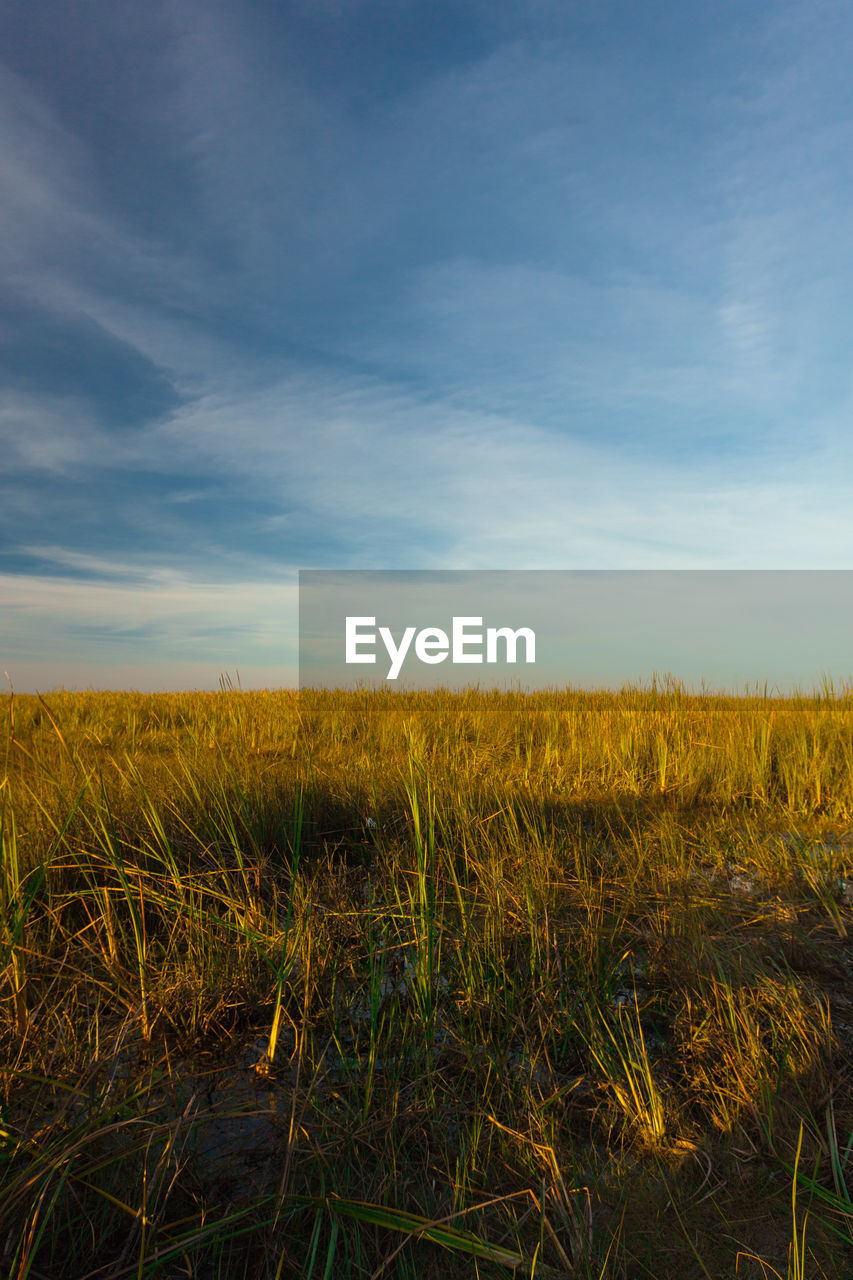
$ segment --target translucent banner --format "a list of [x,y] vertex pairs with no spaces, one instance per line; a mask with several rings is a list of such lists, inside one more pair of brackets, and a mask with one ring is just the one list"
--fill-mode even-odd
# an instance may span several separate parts
[[393,689],[466,688],[614,688],[672,678],[691,690],[786,693],[819,691],[831,681],[839,691],[853,675],[853,571],[396,571],[310,570],[299,574],[299,687],[352,689],[361,686]]

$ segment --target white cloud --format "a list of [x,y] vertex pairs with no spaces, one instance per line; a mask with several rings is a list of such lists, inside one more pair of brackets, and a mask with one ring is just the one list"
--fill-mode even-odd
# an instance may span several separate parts
[[853,189],[847,158],[853,145],[853,123],[849,95],[849,61],[853,40],[848,7],[832,3],[818,5],[783,4],[768,15],[749,61],[749,78],[732,87],[732,100],[740,104],[714,146],[713,167],[724,203],[722,274],[718,314],[720,329],[730,348],[733,380],[746,401],[784,418],[809,403],[820,413],[832,397],[844,398],[853,387],[844,336],[848,321],[853,255],[849,234],[849,212]]
[[[316,85],[288,52],[261,66],[248,17],[235,7],[178,0],[157,10],[160,97],[136,101],[141,132],[184,166],[198,237],[138,232],[107,198],[100,158],[21,78],[0,67],[0,180],[5,191],[0,283],[29,302],[71,316],[83,314],[167,372],[187,401],[168,421],[122,434],[95,427],[79,401],[37,393],[6,395],[0,417],[8,511],[20,518],[22,551],[55,563],[57,573],[0,576],[5,640],[26,655],[37,636],[65,653],[63,670],[80,670],[93,644],[116,673],[130,652],[178,671],[194,649],[272,670],[264,655],[295,643],[294,561],[340,554],[352,566],[480,568],[847,567],[853,524],[849,473],[853,386],[846,344],[853,256],[848,226],[850,202],[849,19],[839,5],[785,5],[740,58],[751,79],[718,83],[705,112],[704,84],[656,87],[654,65],[618,44],[581,52],[559,40],[511,42],[355,113],[339,93]],[[69,525],[67,546],[39,528],[39,497],[16,477],[34,471],[51,481],[109,472],[122,476],[122,516],[139,552],[111,553],[108,527]],[[214,583],[203,520],[192,526],[192,478],[245,504],[245,519],[270,535],[265,558],[239,547]],[[145,485],[173,474],[188,500],[146,506]],[[174,558],[151,558],[145,547],[173,533]],[[681,135],[678,108],[686,103],[703,128]],[[270,579],[269,557],[280,546],[283,581]]]
[[153,583],[165,583],[174,582],[177,576],[174,570],[167,567],[136,562],[132,560],[118,560],[105,556],[90,555],[55,545],[29,545],[20,547],[20,552],[29,557],[71,569],[79,574],[120,579],[131,582],[141,579]]
[[405,567],[846,567],[853,523],[847,499],[849,486],[835,459],[817,450],[809,460],[780,453],[734,478],[729,458],[706,456],[700,465],[628,454],[606,441],[595,444],[496,414],[488,415],[425,402],[368,380],[289,380],[245,398],[213,395],[151,431],[152,447],[190,465],[193,456],[203,456],[215,469],[252,480],[260,493],[307,512],[350,539],[353,560],[378,554],[383,565]]
[[10,391],[6,388],[0,410],[0,444],[10,476],[21,467],[61,474],[87,464],[96,457],[105,458],[116,453],[113,443],[94,427],[89,417],[66,398]]
[[[0,662],[18,686],[34,662],[53,674],[52,683],[69,684],[79,678],[68,674],[83,668],[100,670],[100,687],[116,687],[114,673],[129,667],[148,672],[149,687],[169,687],[159,682],[160,673],[175,669],[199,673],[225,669],[281,671],[278,683],[287,683],[295,670],[297,589],[293,572],[277,579],[212,582],[177,574],[168,567],[149,569],[146,582],[98,581],[50,575],[0,573],[0,612],[4,620]],[[128,566],[99,562],[82,565],[78,556],[75,568],[86,567],[121,578]],[[52,558],[65,565],[74,559],[61,551]]]

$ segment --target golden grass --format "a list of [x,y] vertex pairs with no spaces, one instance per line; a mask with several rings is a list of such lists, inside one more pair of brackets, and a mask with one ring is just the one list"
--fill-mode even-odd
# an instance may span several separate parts
[[[673,684],[613,693],[374,693],[62,694],[4,699],[0,760],[0,1073],[0,1277],[51,1276],[618,1276],[749,1275],[849,1276],[853,1233],[848,1184],[853,1114],[844,1064],[853,1049],[850,925],[853,873],[853,705],[847,690],[806,699],[692,697]],[[791,1240],[791,1188],[807,1201]]]

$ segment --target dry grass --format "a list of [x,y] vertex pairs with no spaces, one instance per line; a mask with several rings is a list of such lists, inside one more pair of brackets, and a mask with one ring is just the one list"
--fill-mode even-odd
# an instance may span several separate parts
[[57,694],[2,703],[0,934],[0,1277],[418,1276],[750,1277],[848,1277],[853,1271],[853,1206],[849,1190],[853,1114],[846,1063],[853,1049],[852,922],[853,705],[846,691],[799,699],[690,697],[672,683],[650,691],[536,694],[221,693],[214,695]]

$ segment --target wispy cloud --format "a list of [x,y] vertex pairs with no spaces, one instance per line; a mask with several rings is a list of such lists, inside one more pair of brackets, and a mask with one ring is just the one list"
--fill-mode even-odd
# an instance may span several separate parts
[[48,676],[51,663],[97,673],[99,687],[116,687],[109,676],[113,667],[132,666],[141,674],[148,668],[146,687],[163,687],[163,676],[175,667],[197,672],[196,683],[216,687],[219,670],[241,668],[248,677],[262,669],[267,674],[277,668],[293,679],[296,667],[296,645],[292,627],[296,611],[296,586],[293,577],[274,580],[206,583],[163,570],[143,584],[41,575],[0,574],[0,608],[3,618],[3,640],[0,646],[0,665],[20,688],[34,670]]
[[[620,567],[767,567],[783,563],[791,567],[846,566],[850,520],[844,503],[827,507],[828,460],[776,459],[773,466],[733,473],[729,456],[703,458],[700,467],[655,456],[649,458],[498,414],[489,415],[428,402],[369,381],[321,383],[303,379],[280,384],[247,401],[220,399],[184,411],[155,431],[156,449],[189,462],[193,453],[249,481],[273,501],[296,502],[299,511],[333,523],[340,538],[333,555],[342,566],[366,557],[378,566]],[[843,475],[836,483],[839,499],[847,490]],[[787,510],[784,522],[774,512]]]
[[100,55],[69,10],[35,0],[0,15],[0,164],[5,226],[0,242],[0,564],[3,568],[0,655],[54,645],[58,672],[84,669],[89,644],[118,672],[125,654],[192,666],[192,653],[247,653],[260,671],[279,641],[293,648],[293,597],[278,594],[300,565],[431,567],[847,567],[851,533],[849,422],[853,391],[846,341],[853,263],[848,227],[853,183],[846,160],[853,141],[848,85],[853,19],[842,4],[639,8],[619,0],[578,13],[542,0],[520,16],[511,6],[476,4],[436,14],[432,5],[301,4],[282,7],[172,0],[146,8],[117,4],[98,19]]

